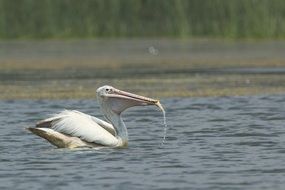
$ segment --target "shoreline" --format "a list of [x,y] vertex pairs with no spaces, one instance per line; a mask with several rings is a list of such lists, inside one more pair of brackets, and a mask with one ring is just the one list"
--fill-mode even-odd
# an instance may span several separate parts
[[269,94],[279,94],[285,93],[285,42],[268,41],[264,42],[233,42],[210,40],[192,40],[188,41],[174,40],[152,40],[126,40],[112,41],[108,40],[90,41],[81,40],[68,42],[58,41],[43,41],[0,42],[0,99],[38,99],[93,98],[97,87],[107,84],[137,93],[157,98],[172,97],[229,96]]

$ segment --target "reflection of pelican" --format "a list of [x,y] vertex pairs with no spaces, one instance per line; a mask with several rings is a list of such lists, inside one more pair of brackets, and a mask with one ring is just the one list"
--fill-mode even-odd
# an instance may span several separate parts
[[54,145],[60,148],[72,148],[88,146],[89,147],[105,146],[114,147],[123,147],[128,145],[128,136],[126,127],[121,117],[121,113],[126,109],[133,106],[152,105],[156,105],[160,107],[159,101],[145,97],[122,91],[110,86],[104,86],[97,89],[97,99],[100,105],[101,110],[108,121],[108,123],[95,117],[76,111],[69,111],[67,110],[55,115],[52,117],[41,121],[37,123],[35,128],[27,128],[33,133],[47,140]]

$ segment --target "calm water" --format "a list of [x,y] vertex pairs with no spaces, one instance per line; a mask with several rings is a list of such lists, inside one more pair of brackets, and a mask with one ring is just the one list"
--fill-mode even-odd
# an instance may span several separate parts
[[57,149],[42,139],[35,136],[24,130],[25,126],[32,126],[36,121],[64,108],[75,109],[101,117],[97,103],[91,100],[48,100],[34,101],[30,100],[0,101],[0,189],[123,189],[226,189],[284,189],[285,185],[285,95],[272,96],[234,97],[208,98],[168,99],[161,100],[167,110],[168,123],[168,134],[165,145],[161,145],[163,137],[163,128],[162,113],[153,107],[133,108],[126,112],[124,116],[129,132],[129,148],[125,149],[79,150]]

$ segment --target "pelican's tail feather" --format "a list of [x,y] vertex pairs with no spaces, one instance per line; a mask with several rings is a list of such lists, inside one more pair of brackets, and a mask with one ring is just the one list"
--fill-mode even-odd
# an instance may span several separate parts
[[30,127],[26,129],[32,132],[32,133],[41,137],[45,139],[51,143],[59,148],[69,148],[88,147],[93,147],[88,143],[87,143],[76,137],[71,137],[58,132],[52,129],[48,128],[36,128]]

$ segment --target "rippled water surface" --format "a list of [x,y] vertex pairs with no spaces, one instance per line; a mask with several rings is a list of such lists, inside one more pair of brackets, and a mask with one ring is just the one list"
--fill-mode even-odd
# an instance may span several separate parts
[[153,107],[132,108],[125,113],[124,117],[129,133],[129,147],[125,149],[105,149],[97,150],[87,149],[79,150],[57,149],[44,140],[25,131],[25,127],[33,125],[37,120],[44,118],[49,114],[65,109],[76,109],[100,117],[97,103],[92,100],[41,100],[37,101],[29,100],[0,101],[0,189],[140,189],[279,189],[284,189],[285,185],[285,95],[274,96],[228,97],[212,98],[166,99],[162,100],[167,112],[168,132],[165,144],[161,145],[163,137],[163,126],[162,113]]

